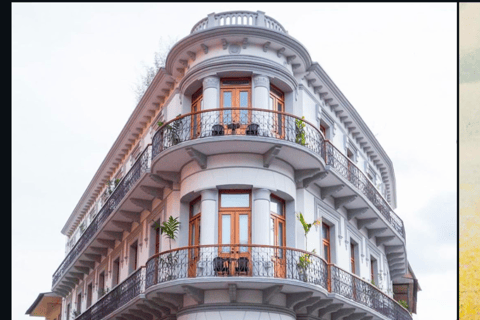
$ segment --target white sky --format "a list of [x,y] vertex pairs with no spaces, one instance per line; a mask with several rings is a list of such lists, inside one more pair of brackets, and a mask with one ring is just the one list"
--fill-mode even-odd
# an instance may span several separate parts
[[307,48],[313,60],[321,65],[367,123],[393,162],[397,181],[398,214],[406,225],[408,257],[422,288],[418,296],[418,314],[414,319],[456,319],[457,301],[456,213],[457,57],[456,3],[442,4],[319,4],[307,3],[269,4],[265,3],[231,4],[212,3],[196,4],[72,3],[54,4],[13,3],[12,8],[13,183],[12,246],[12,319],[27,319],[25,312],[40,292],[50,292],[52,275],[64,258],[65,238],[60,231],[136,105],[134,87],[145,65],[151,65],[161,39],[180,39],[188,35],[194,24],[212,12],[236,10],[264,11],[279,22]]

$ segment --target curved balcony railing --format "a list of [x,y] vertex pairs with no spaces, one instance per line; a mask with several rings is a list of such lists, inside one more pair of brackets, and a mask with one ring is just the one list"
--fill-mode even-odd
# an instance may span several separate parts
[[341,295],[347,298],[355,301],[376,311],[390,319],[401,320],[411,320],[412,318],[408,310],[404,308],[394,300],[385,294],[373,285],[342,269],[334,265],[329,265],[330,279],[330,291]]
[[305,147],[324,159],[323,135],[317,128],[303,119],[290,114],[263,109],[249,108],[224,108],[204,110],[180,116],[162,125],[153,137],[152,144],[152,157],[154,158],[163,151],[171,147],[186,141],[216,136],[239,135],[264,138],[272,138],[292,142]]
[[[327,290],[327,263],[322,259],[305,251],[283,247],[259,245],[230,244],[232,245],[204,245],[187,247],[164,252],[151,257],[146,264],[146,289],[156,284],[178,279],[203,277],[236,276],[279,278],[293,279],[316,284]],[[302,264],[299,262],[301,256],[308,257],[310,262]]]
[[105,221],[117,207],[119,203],[123,200],[125,196],[136,184],[143,172],[150,172],[151,160],[151,145],[148,145],[128,172],[119,183],[116,188],[106,201],[101,209],[94,219],[86,229],[75,245],[67,255],[59,267],[54,273],[52,283],[52,288],[57,283],[61,276],[65,273],[68,268],[78,257],[91,241],[96,233],[103,225]]
[[205,30],[213,27],[234,25],[237,26],[251,26],[262,27],[277,31],[286,34],[287,32],[281,24],[274,19],[266,15],[260,11],[255,12],[247,11],[229,11],[231,12],[215,13],[208,15],[208,17],[201,20],[192,28],[191,33]]
[[405,231],[403,221],[397,216],[388,203],[383,197],[376,187],[372,184],[365,174],[347,157],[343,154],[329,141],[325,141],[325,163],[331,166],[341,175],[354,185],[361,193],[367,197],[370,201],[380,212],[397,232],[405,239]]
[[78,320],[101,320],[139,295],[145,291],[145,267],[141,267],[133,273],[126,279],[104,295],[94,304],[84,312],[74,319]]
[[334,265],[328,263],[320,257],[310,252],[292,248],[263,245],[232,244],[228,245],[205,245],[185,247],[171,250],[154,255],[146,262],[146,289],[158,284],[180,279],[208,277],[255,277],[288,279],[300,281],[319,286],[329,292],[335,293],[368,307],[394,320],[412,320],[410,313],[391,298],[373,285]]

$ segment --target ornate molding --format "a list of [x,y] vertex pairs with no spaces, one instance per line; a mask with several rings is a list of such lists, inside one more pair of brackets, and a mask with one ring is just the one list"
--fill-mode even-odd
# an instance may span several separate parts
[[253,80],[255,87],[264,87],[268,89],[269,89],[270,85],[269,77],[267,76],[261,75],[257,75],[253,77]]
[[209,88],[218,88],[220,83],[220,79],[218,77],[214,76],[209,76],[203,79],[203,90],[205,90]]
[[233,44],[228,45],[228,50],[229,54],[239,54],[241,51],[241,46],[235,43],[231,43]]

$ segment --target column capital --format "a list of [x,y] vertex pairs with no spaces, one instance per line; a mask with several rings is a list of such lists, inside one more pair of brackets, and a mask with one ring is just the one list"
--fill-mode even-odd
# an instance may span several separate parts
[[253,192],[254,200],[265,200],[270,201],[271,190],[264,188],[259,188],[257,189],[253,189]]
[[220,82],[220,78],[217,76],[208,76],[204,78],[202,82],[203,86],[203,90],[205,90],[209,88],[218,88]]
[[207,200],[216,201],[217,197],[218,191],[217,189],[206,189],[201,191],[201,201]]
[[268,89],[270,88],[270,81],[268,76],[262,75],[255,75],[253,78],[253,80],[255,87],[264,87]]

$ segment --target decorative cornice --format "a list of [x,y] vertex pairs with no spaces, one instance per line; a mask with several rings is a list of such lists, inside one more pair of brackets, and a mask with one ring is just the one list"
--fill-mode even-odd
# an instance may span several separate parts
[[203,90],[205,90],[211,88],[218,88],[220,83],[220,81],[219,77],[215,76],[209,76],[205,78],[204,78],[202,83],[203,85]]
[[269,89],[270,83],[268,76],[261,75],[257,75],[253,77],[253,82],[255,87],[264,87],[268,89]]

